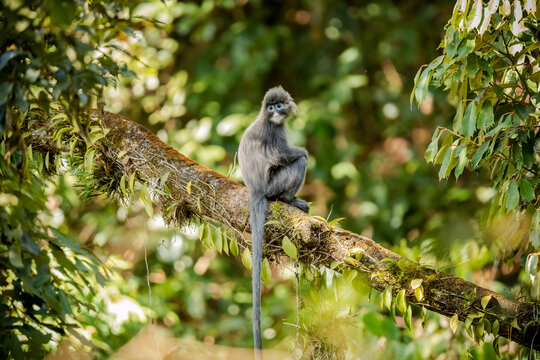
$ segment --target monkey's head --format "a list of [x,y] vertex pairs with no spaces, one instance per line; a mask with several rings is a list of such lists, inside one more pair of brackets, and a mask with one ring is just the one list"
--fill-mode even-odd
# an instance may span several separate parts
[[280,86],[269,89],[266,93],[264,97],[261,112],[265,120],[272,122],[278,125],[283,124],[289,115],[296,113],[297,107],[289,93]]

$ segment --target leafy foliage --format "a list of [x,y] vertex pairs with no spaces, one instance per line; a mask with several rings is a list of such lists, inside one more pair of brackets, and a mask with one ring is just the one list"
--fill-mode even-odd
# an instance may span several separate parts
[[[81,312],[87,314],[98,310],[92,303],[95,287],[105,281],[103,266],[89,246],[69,240],[54,219],[59,210],[49,188],[54,172],[61,173],[68,162],[86,176],[93,171],[95,150],[92,146],[103,134],[101,129],[89,128],[87,122],[86,107],[101,97],[105,86],[121,75],[133,75],[126,66],[112,59],[110,50],[122,51],[111,42],[121,33],[129,33],[130,11],[113,1],[53,1],[28,0],[3,2],[0,6],[0,98],[0,216],[1,220],[0,279],[2,328],[1,353],[3,358],[43,357],[62,334],[70,333],[84,343],[90,344],[75,330],[81,327]],[[50,120],[56,128],[54,136],[59,149],[72,147],[82,138],[87,139],[87,151],[83,159],[69,157],[64,159],[52,153],[37,153],[24,142],[33,123],[29,114],[35,108],[47,112],[61,109],[63,113]]]
[[[418,262],[439,266],[464,278],[475,279],[485,268],[499,268],[498,255],[482,242],[477,216],[489,191],[484,185],[489,174],[465,172],[494,162],[497,152],[511,160],[498,184],[501,203],[494,212],[506,212],[506,207],[530,214],[538,195],[520,139],[530,137],[531,113],[519,88],[505,88],[493,80],[500,67],[494,62],[492,83],[500,85],[504,101],[497,93],[478,99],[471,77],[488,76],[482,58],[500,56],[476,49],[481,44],[474,29],[466,34],[460,29],[444,36],[458,42],[448,70],[454,77],[468,79],[461,121],[452,134],[439,128],[426,155],[446,144],[451,154],[439,158],[446,167],[440,174],[449,177],[448,169],[461,177],[458,183],[436,183],[436,175],[422,158],[434,124],[443,124],[453,111],[438,91],[429,90],[429,84],[454,84],[444,77],[442,58],[419,73],[415,93],[423,101],[420,109],[410,109],[409,94],[417,68],[434,53],[441,36],[437,31],[449,16],[453,0],[436,3],[384,1],[352,4],[343,1],[288,1],[269,5],[265,1],[11,1],[0,6],[0,114],[2,164],[0,199],[2,217],[0,260],[2,316],[11,324],[2,328],[2,356],[41,356],[75,328],[85,330],[78,343],[90,341],[97,357],[109,355],[135,335],[150,316],[178,337],[250,347],[250,252],[207,223],[180,230],[165,229],[145,186],[129,208],[95,197],[91,202],[79,200],[119,189],[123,194],[133,193],[134,178],[119,177],[113,185],[103,173],[95,142],[107,134],[87,125],[86,107],[103,108],[128,115],[194,160],[239,179],[231,164],[243,129],[250,124],[267,87],[281,84],[295,96],[300,112],[290,123],[292,142],[308,147],[311,157],[303,196],[313,202],[314,214],[331,214],[333,227],[339,225],[386,243],[390,248]],[[487,344],[477,347],[465,331],[478,331],[469,325],[466,329],[406,304],[404,293],[381,297],[382,307],[353,270],[341,276],[329,269],[300,274],[298,295],[291,280],[297,277],[285,268],[281,275],[266,262],[263,325],[266,346],[286,349],[297,344],[294,356],[366,355],[366,348],[374,358],[431,358],[448,353],[485,359],[494,354]],[[27,110],[62,111],[53,121],[56,143],[64,154],[41,154],[25,145]],[[524,283],[514,278],[500,276],[489,280],[495,290],[511,292]],[[504,124],[506,135],[484,135],[501,124],[501,110],[511,123],[518,114],[520,126]],[[100,258],[113,270],[105,287],[100,286],[102,265],[91,252],[99,247]],[[284,239],[280,245],[294,259],[297,245]],[[418,299],[425,296],[422,283],[410,289]],[[530,255],[527,268],[532,276],[538,257]],[[70,154],[74,146],[84,146],[84,157]],[[457,11],[461,18],[475,18],[470,9]],[[515,67],[522,74],[525,67],[514,57]],[[466,152],[451,146],[458,138]],[[294,303],[303,301],[298,318]],[[535,26],[535,18],[528,15],[524,21]],[[473,115],[483,113],[481,122],[473,122]],[[505,356],[517,355],[510,347]]]
[[441,45],[444,53],[418,72],[412,97],[420,103],[425,99],[429,85],[442,86],[448,91],[450,100],[457,105],[452,128],[439,127],[434,133],[425,155],[426,160],[435,164],[440,164],[439,179],[449,178],[453,170],[456,179],[463,174],[465,168],[475,171],[482,169],[490,174],[491,185],[496,191],[491,201],[490,219],[498,221],[502,215],[509,213],[516,225],[501,234],[501,238],[515,238],[518,243],[527,242],[537,251],[540,246],[540,171],[538,159],[540,112],[540,79],[538,30],[539,26],[535,1],[515,1],[511,6],[509,1],[491,1],[485,4],[477,0],[473,2],[458,1]]

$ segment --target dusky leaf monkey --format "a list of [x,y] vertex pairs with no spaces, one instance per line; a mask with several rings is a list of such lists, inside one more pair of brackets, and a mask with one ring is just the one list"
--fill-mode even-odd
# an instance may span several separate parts
[[252,271],[253,311],[253,326],[255,358],[262,359],[262,345],[260,320],[261,298],[260,294],[263,245],[263,228],[266,216],[268,200],[280,200],[297,207],[307,213],[309,209],[305,201],[295,198],[304,181],[307,162],[307,150],[290,145],[285,131],[286,119],[297,111],[297,107],[289,93],[280,86],[269,89],[265,94],[260,111],[256,119],[243,134],[239,148],[239,163],[244,181],[250,192],[250,224],[251,228],[253,261]]

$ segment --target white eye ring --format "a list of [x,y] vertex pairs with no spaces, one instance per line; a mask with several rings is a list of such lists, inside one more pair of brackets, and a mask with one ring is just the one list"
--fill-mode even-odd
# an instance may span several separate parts
[[274,105],[269,105],[267,109],[268,109],[269,112],[273,112],[274,110]]
[[278,110],[282,110],[283,108],[284,107],[282,103],[278,103],[276,106],[277,111]]

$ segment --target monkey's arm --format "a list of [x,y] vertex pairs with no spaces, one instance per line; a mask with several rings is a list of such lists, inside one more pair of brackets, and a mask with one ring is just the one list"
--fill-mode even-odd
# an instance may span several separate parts
[[307,158],[308,153],[304,148],[298,147],[287,147],[286,149],[282,149],[280,153],[276,155],[276,160],[271,163],[273,167],[285,166],[289,165],[294,162],[303,157]]

